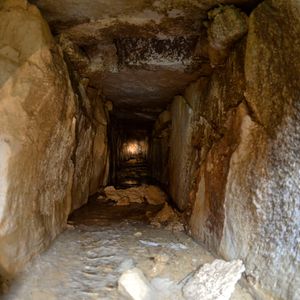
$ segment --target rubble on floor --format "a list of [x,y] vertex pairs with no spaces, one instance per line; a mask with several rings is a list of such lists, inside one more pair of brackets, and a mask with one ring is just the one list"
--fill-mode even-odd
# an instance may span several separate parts
[[147,211],[146,214],[151,225],[158,228],[163,227],[170,230],[175,231],[184,231],[184,222],[183,218],[180,213],[170,206],[167,202],[168,198],[167,194],[158,187],[153,185],[140,185],[142,186],[133,187],[125,189],[117,189],[113,186],[109,186],[104,189],[104,195],[106,196],[101,195],[97,198],[101,201],[113,201],[115,205],[120,206],[127,206],[133,203],[146,203],[150,205],[163,205],[162,209],[159,212]]
[[104,189],[105,196],[110,199],[116,202],[116,205],[128,205],[131,203],[142,203],[146,202],[151,205],[160,205],[164,204],[167,200],[167,196],[165,192],[164,192],[158,187],[151,185],[140,185],[142,186],[133,187],[125,189],[117,189],[113,186],[109,186]]
[[[210,253],[183,232],[171,231],[164,227],[158,228],[150,225],[144,210],[148,210],[149,205],[134,203],[128,206],[107,206],[96,200],[90,202],[71,216],[72,224],[55,240],[50,249],[35,259],[4,296],[3,300],[35,300],[48,299],[55,300],[63,299],[74,300],[81,299],[90,300],[94,299],[117,300],[123,300],[127,299],[142,300],[152,299],[159,300],[188,300],[194,298],[184,298],[183,294],[194,281],[198,289],[200,283],[195,272],[201,266],[207,263],[211,263],[216,259]],[[252,300],[251,296],[237,284],[232,300]],[[138,220],[130,218],[138,212],[142,215]],[[217,283],[224,283],[224,289],[228,281],[217,280]],[[228,268],[230,282],[232,279],[231,268]],[[195,274],[195,279],[190,279],[189,274]],[[209,271],[206,279],[211,283],[209,276]],[[136,206],[140,206],[142,210],[137,210]],[[221,276],[226,277],[224,270]]]
[[[142,271],[136,267],[126,271],[122,274],[118,281],[118,287],[121,294],[132,300],[165,300],[169,299],[202,300],[229,300],[234,291],[236,284],[245,270],[243,263],[239,260],[228,262],[216,258],[212,263],[208,263],[203,266],[197,271],[191,273],[185,278],[177,283],[167,278],[156,277],[150,283]],[[165,262],[166,257],[163,257],[163,262]]]
[[150,224],[154,226],[159,228],[163,225],[165,225],[165,228],[174,231],[184,231],[184,226],[183,217],[177,212],[167,203],[165,203],[163,208],[158,213],[153,216],[152,214],[149,214],[148,217],[150,221]]

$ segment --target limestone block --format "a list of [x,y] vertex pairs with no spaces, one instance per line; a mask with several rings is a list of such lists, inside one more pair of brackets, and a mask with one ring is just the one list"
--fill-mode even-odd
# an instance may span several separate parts
[[258,6],[250,16],[249,31],[246,54],[245,70],[247,83],[246,96],[248,102],[253,110],[254,115],[246,117],[242,123],[241,140],[231,159],[225,198],[225,210],[226,214],[223,237],[221,244],[221,252],[227,259],[244,258],[248,275],[254,288],[259,290],[263,298],[268,294],[275,298],[290,299],[298,299],[300,295],[299,283],[300,265],[297,253],[299,233],[300,215],[300,204],[299,189],[300,177],[299,170],[300,166],[299,153],[300,145],[299,82],[296,78],[300,78],[300,50],[298,46],[300,39],[299,3],[294,1],[269,1]]
[[245,58],[245,72],[247,89],[246,94],[247,100],[256,117],[258,122],[271,134],[275,134],[276,126],[281,123],[284,114],[289,106],[295,99],[299,99],[299,74],[300,64],[299,60],[300,50],[299,45],[300,39],[299,35],[300,29],[299,13],[300,5],[298,1],[283,1],[267,1],[256,8],[251,15],[249,21],[249,33],[247,39],[247,48]]
[[[243,114],[240,107],[235,114],[233,109],[224,115],[227,120],[223,136],[213,144],[209,151],[205,162],[201,167],[200,178],[192,215],[190,222],[192,233],[212,249],[218,252],[227,259],[243,259],[246,267],[246,277],[257,298],[299,299],[299,260],[297,255],[299,224],[299,170],[300,166],[299,155],[299,86],[300,68],[299,35],[300,29],[299,14],[300,8],[298,2],[288,1],[265,1],[256,8],[250,16],[245,58],[245,63],[242,59],[236,60],[245,70],[246,85],[239,83],[237,89],[231,84],[232,90],[240,90],[236,94],[242,101],[241,92],[244,88],[245,96]],[[220,105],[227,106],[226,101],[233,98],[224,96],[230,94],[221,92],[218,98]],[[208,90],[208,94],[215,94],[223,88],[215,86],[214,92]],[[218,117],[218,109],[210,115]],[[226,84],[224,90],[231,87]]]
[[119,278],[118,283],[118,288],[121,293],[126,296],[133,300],[150,300],[157,299],[158,296],[155,291],[151,286],[141,270],[137,268],[133,268],[123,273],[121,277]]
[[54,42],[47,24],[43,19],[36,8],[22,1],[5,1],[0,13],[0,155],[0,273],[5,277],[13,276],[33,256],[46,248],[49,244],[64,227],[71,207],[71,189],[73,173],[73,166],[71,158],[74,149],[75,111],[75,103],[74,98],[65,64],[60,51]]
[[152,134],[152,140],[150,144],[151,170],[152,176],[158,180],[163,186],[167,187],[169,173],[168,166],[169,144],[170,134],[171,114],[169,110],[164,110],[158,117],[154,125],[154,128]]
[[92,174],[90,182],[90,194],[95,194],[99,189],[99,188],[107,185],[109,174],[109,152],[107,132],[107,125],[109,121],[107,115],[106,109],[102,99],[97,96],[92,103],[93,113],[92,117],[95,134],[93,140],[93,155]]
[[247,33],[248,26],[247,25],[247,17],[245,13],[236,8],[232,6],[222,6],[217,8],[216,8],[209,12],[209,16],[212,20],[212,21],[208,29],[208,38],[211,46],[216,49],[225,49],[231,47],[233,43],[238,40]]
[[74,162],[75,166],[73,183],[72,192],[72,211],[80,207],[87,202],[90,194],[90,181],[92,176],[93,158],[93,146],[93,140],[95,136],[95,132],[90,121],[82,112],[77,115],[78,120],[77,123],[77,140],[76,149],[74,157]]
[[73,197],[72,206],[72,210],[77,209],[87,202],[89,196],[96,193],[100,187],[106,185],[107,177],[108,153],[107,130],[107,117],[101,100],[96,95],[96,99],[90,99],[87,95],[84,88],[80,82],[78,88],[77,114],[76,115],[77,120],[76,133],[76,150],[73,158],[75,166],[74,179],[72,193]]
[[202,268],[189,278],[185,284],[182,289],[183,293],[185,299],[190,300],[229,300],[234,290],[236,284],[240,278],[245,269],[243,262],[239,260],[228,262],[221,260],[216,260],[209,264],[205,264]]
[[169,176],[170,192],[171,196],[180,209],[183,210],[187,206],[190,183],[190,165],[191,143],[191,139],[192,129],[191,131],[192,110],[189,106],[184,98],[180,96],[176,96],[172,104],[171,115],[172,113],[172,125],[170,141],[169,171]]
[[229,52],[234,44],[246,34],[248,29],[247,19],[247,15],[238,9],[232,6],[221,6],[210,11],[208,15],[211,20],[210,24],[207,31],[209,44],[209,48],[208,52],[211,64],[216,65],[224,63],[225,60],[229,54]]

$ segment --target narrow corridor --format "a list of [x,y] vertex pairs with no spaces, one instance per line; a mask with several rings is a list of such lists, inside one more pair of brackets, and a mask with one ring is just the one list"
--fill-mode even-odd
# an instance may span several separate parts
[[0,0],[0,300],[74,300],[109,299],[123,300],[300,300],[300,253],[299,243],[300,219],[300,1],[272,0],[40,0]]
[[[151,205],[144,203],[132,203],[126,206],[115,205],[111,200],[100,197],[90,200],[88,204],[73,213],[69,220],[67,229],[58,237],[47,251],[36,258],[33,262],[15,282],[10,291],[3,299],[7,300],[76,299],[127,299],[118,287],[118,281],[121,275],[128,270],[137,268],[143,272],[150,283],[153,290],[157,291],[158,299],[167,300],[184,299],[181,293],[181,284],[187,276],[205,263],[211,263],[215,258],[208,252],[183,232],[172,226],[172,220],[165,222],[168,226],[151,225],[150,221],[164,205]],[[240,300],[253,299],[238,284],[231,299]],[[149,299],[147,298],[133,298],[137,299]]]

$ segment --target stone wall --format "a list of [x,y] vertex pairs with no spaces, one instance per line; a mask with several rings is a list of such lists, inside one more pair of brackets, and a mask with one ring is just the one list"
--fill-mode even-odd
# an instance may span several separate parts
[[99,95],[87,95],[88,88],[80,85],[74,94],[62,51],[56,44],[46,23],[35,6],[30,5],[24,0],[1,1],[0,8],[0,176],[0,277],[8,278],[14,276],[33,256],[46,248],[50,243],[65,227],[69,213],[86,202],[89,195],[95,193],[101,185],[105,185],[108,175],[108,153],[106,127],[107,123],[107,115]]
[[71,206],[71,192],[73,173],[73,165],[71,159],[75,141],[75,107],[74,96],[70,83],[67,70],[60,51],[53,40],[47,24],[42,18],[38,10],[24,1],[8,1],[3,3],[0,13],[0,143],[1,154],[0,159],[1,170],[0,219],[0,272],[7,276],[12,275],[18,271],[32,256],[46,248],[51,241],[64,228]]
[[150,146],[150,150],[151,172],[152,176],[165,188],[167,188],[169,183],[169,169],[168,165],[169,151],[170,134],[171,114],[169,110],[164,110],[159,116],[154,125],[154,128],[152,134]]
[[89,196],[96,193],[99,189],[101,187],[106,185],[108,180],[109,158],[108,150],[107,131],[108,113],[106,110],[101,98],[98,94],[94,95],[94,93],[87,94],[84,87],[81,83],[78,83],[77,96],[77,110],[76,117],[77,121],[76,126],[76,149],[73,157],[73,161],[75,166],[74,178],[72,192],[72,210],[77,209],[87,202]]
[[237,43],[223,66],[217,66],[205,87],[189,87],[189,95],[200,99],[198,122],[191,124],[196,128],[195,142],[194,147],[198,149],[198,162],[196,170],[196,189],[192,189],[189,200],[192,207],[190,222],[191,234],[210,248],[227,259],[242,259],[246,265],[245,282],[250,286],[256,299],[296,299],[300,298],[299,281],[300,264],[298,246],[300,216],[299,175],[300,163],[299,157],[300,143],[300,92],[299,75],[300,39],[300,6],[294,1],[265,1],[251,13],[248,23],[248,35]]

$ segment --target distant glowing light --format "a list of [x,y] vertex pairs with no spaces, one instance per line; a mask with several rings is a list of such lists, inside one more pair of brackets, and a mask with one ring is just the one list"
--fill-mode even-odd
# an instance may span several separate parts
[[127,146],[127,150],[129,154],[137,154],[139,151],[139,146],[135,143],[131,143]]

